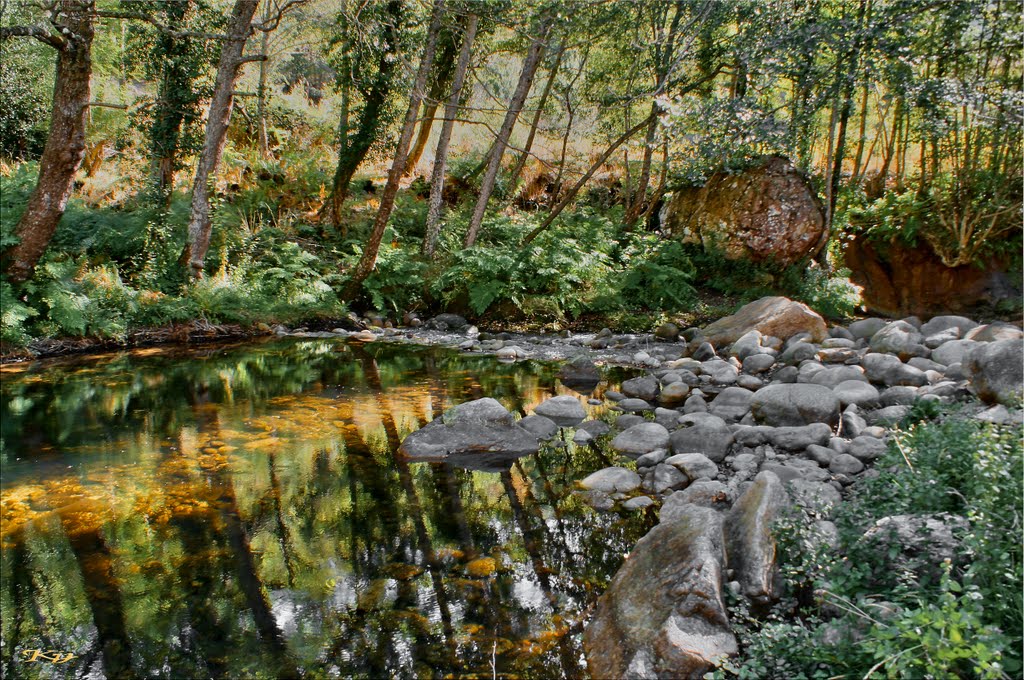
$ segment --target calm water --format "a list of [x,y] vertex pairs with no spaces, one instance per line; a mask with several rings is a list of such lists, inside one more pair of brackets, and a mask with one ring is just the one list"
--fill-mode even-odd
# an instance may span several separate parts
[[461,356],[452,352],[383,344],[346,344],[329,340],[285,340],[185,352],[148,350],[38,365],[5,367],[2,373],[2,562],[0,667],[4,677],[224,677],[586,677],[579,639],[585,615],[651,519],[592,513],[571,492],[576,478],[610,463],[599,450],[549,446],[500,473],[463,470],[442,464],[409,464],[392,455],[403,438],[451,405],[489,395],[522,413],[553,394],[576,394],[559,384],[551,367]]

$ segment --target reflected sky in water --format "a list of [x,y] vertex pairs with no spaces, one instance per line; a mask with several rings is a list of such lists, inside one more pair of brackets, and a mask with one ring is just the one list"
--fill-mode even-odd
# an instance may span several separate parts
[[[499,473],[463,470],[443,464],[407,463],[393,454],[403,437],[457,403],[489,395],[522,415],[553,394],[578,394],[559,384],[552,366],[503,363],[442,350],[396,345],[289,339],[230,347],[139,351],[2,368],[2,499],[0,503],[2,668],[4,677],[216,677],[481,677],[587,677],[579,637],[587,613],[652,517],[592,513],[572,492],[575,480],[612,462],[600,448],[550,445]],[[32,657],[35,648],[76,655],[64,664]]]

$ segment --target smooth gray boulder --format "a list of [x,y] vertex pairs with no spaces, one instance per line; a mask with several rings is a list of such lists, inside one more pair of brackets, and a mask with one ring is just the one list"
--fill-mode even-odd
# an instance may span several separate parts
[[589,475],[580,482],[581,487],[590,491],[598,491],[606,493],[629,493],[640,487],[642,480],[636,472],[622,467],[609,467],[597,471]]
[[751,401],[751,411],[755,420],[759,423],[774,426],[798,426],[818,422],[833,425],[838,422],[840,402],[831,389],[820,385],[800,384],[771,384],[756,392]]
[[794,365],[804,361],[815,359],[818,354],[818,347],[812,344],[804,342],[797,342],[790,346],[778,357],[778,361],[784,364],[789,364]]
[[644,417],[636,414],[624,414],[617,417],[615,421],[615,427],[621,430],[624,430],[641,423],[646,422]]
[[968,318],[961,316],[945,315],[943,316],[937,316],[922,324],[920,331],[925,337],[931,336],[944,331],[955,328],[961,336],[979,325],[978,323]]
[[701,453],[714,462],[720,462],[725,458],[734,440],[733,435],[728,426],[719,419],[701,421],[689,426],[682,427],[671,434],[670,439],[672,452],[676,454],[685,453]]
[[735,383],[739,372],[737,368],[730,363],[720,359],[713,359],[702,363],[701,368],[702,374],[710,377],[712,382],[717,384],[726,385]]
[[520,420],[519,425],[534,434],[539,438],[543,440],[549,439],[556,435],[560,428],[555,422],[543,416],[535,415],[530,415]]
[[606,434],[611,431],[611,426],[607,423],[601,420],[588,420],[579,424],[576,428],[584,430],[595,436],[598,436]]
[[1012,407],[1020,402],[1024,388],[1024,339],[1010,339],[992,342],[973,349],[966,355],[963,364],[971,389],[983,400],[989,403],[1000,403]]
[[728,423],[737,422],[745,416],[750,410],[750,403],[754,393],[744,388],[738,387],[728,387],[718,394],[708,407],[710,413],[721,418]]
[[649,453],[658,449],[666,449],[669,445],[670,436],[668,431],[663,425],[653,422],[644,422],[633,426],[617,435],[611,442],[612,448],[621,453],[636,457]]
[[954,340],[944,343],[932,351],[931,358],[934,362],[948,367],[954,364],[961,363],[967,353],[983,344],[974,340],[965,340]]
[[696,453],[684,453],[674,455],[665,459],[664,463],[675,467],[685,474],[689,480],[693,481],[701,479],[714,479],[718,473],[718,466],[707,457],[702,454]]
[[731,631],[722,595],[722,576],[725,557],[721,515],[712,509],[689,505],[683,506],[672,521],[660,523],[638,542],[598,602],[593,616],[583,633],[583,644],[591,678],[700,678],[725,658],[738,653],[737,641]]
[[833,387],[833,392],[838,399],[843,408],[851,404],[855,404],[860,407],[872,408],[878,405],[880,395],[878,389],[869,383],[861,380],[848,380],[840,383]]
[[681,380],[669,383],[663,386],[659,395],[659,401],[663,404],[671,405],[683,403],[687,397],[690,391],[690,386]]
[[657,398],[659,391],[659,383],[654,377],[648,376],[643,376],[624,381],[621,386],[621,391],[628,397],[638,398],[650,402]]
[[452,408],[439,418],[407,436],[399,448],[399,453],[410,459],[434,461],[444,460],[458,466],[480,469],[503,469],[516,458],[539,451],[538,437],[515,421],[515,417],[494,399],[484,398],[461,404]]
[[731,506],[732,492],[724,483],[714,480],[702,479],[693,482],[684,489],[676,491],[666,498],[662,506],[659,516],[661,521],[673,522],[683,506],[691,504],[718,510],[726,510]]
[[814,373],[810,378],[808,382],[811,384],[822,385],[830,388],[834,388],[841,383],[852,381],[861,381],[867,384],[868,380],[863,369],[858,366],[844,366],[838,366],[826,367],[821,370]]
[[871,382],[889,385],[896,385],[919,386],[928,384],[928,379],[924,372],[920,370],[902,362],[899,357],[890,354],[874,353],[868,353],[863,357],[862,362],[865,374]]
[[849,454],[839,454],[833,458],[829,465],[830,471],[836,474],[840,474],[851,475],[859,473],[864,470],[864,464],[857,458]]
[[583,421],[587,415],[582,405],[577,397],[566,395],[549,398],[534,408],[534,413],[548,418],[560,426],[565,427],[572,427]]
[[736,357],[742,362],[746,357],[764,352],[761,343],[762,334],[756,330],[751,330],[744,334],[730,346],[729,354]]
[[884,440],[869,436],[861,435],[853,438],[847,445],[847,453],[862,461],[868,461],[876,459],[886,452],[887,446]]
[[775,365],[775,357],[768,354],[754,354],[743,359],[742,366],[742,370],[747,373],[754,375],[763,373]]
[[1004,322],[994,322],[994,323],[977,327],[967,332],[964,336],[965,339],[983,342],[992,342],[1011,339],[1019,339],[1024,338],[1024,331],[1015,325]]
[[617,406],[624,411],[632,413],[635,413],[647,411],[652,411],[654,407],[651,404],[644,400],[635,398],[627,398],[618,402]]
[[805,426],[798,426],[766,428],[765,433],[767,440],[775,447],[792,451],[801,451],[812,445],[825,446],[832,437],[832,429],[824,423],[814,423]]
[[872,336],[869,345],[873,352],[894,354],[906,358],[915,355],[917,346],[923,346],[924,336],[912,325],[904,321],[894,321],[887,324]]
[[790,502],[782,482],[777,475],[769,471],[761,471],[754,479],[753,483],[736,502],[728,515],[726,523],[726,542],[729,564],[741,586],[743,594],[754,602],[766,604],[778,597],[781,589],[781,579],[775,559],[776,551],[774,538],[772,534],[772,524]]
[[860,339],[869,339],[886,325],[888,321],[878,318],[870,318],[853,322],[848,326],[848,330],[855,340]]
[[685,487],[690,481],[677,467],[661,463],[649,469],[644,479],[643,487],[647,490],[656,494],[663,494],[669,491],[679,489]]

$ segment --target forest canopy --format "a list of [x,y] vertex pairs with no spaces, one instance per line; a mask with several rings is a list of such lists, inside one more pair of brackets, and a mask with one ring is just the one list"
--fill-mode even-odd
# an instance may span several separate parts
[[[1019,3],[999,0],[680,0],[509,2],[382,0],[51,0],[37,4],[0,0],[0,151],[3,344],[19,346],[38,338],[86,335],[123,339],[138,329],[193,322],[232,324],[327,322],[357,310],[399,323],[408,314],[452,310],[478,317],[563,326],[591,315],[626,327],[661,315],[710,314],[723,293],[728,304],[774,291],[795,297],[834,317],[851,315],[861,302],[843,267],[848,244],[923,248],[944,267],[1019,271],[1022,186],[1022,29]],[[714,178],[739,174],[780,156],[808,181],[820,204],[825,234],[796,265],[741,261],[678,239],[663,223],[671,195]]]

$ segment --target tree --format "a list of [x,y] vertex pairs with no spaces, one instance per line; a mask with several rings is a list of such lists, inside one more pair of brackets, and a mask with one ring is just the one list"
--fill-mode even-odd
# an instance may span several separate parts
[[390,169],[387,183],[381,196],[380,206],[375,219],[370,236],[359,261],[351,274],[343,295],[347,299],[355,297],[362,283],[374,268],[382,237],[393,209],[400,182],[405,170],[418,111],[423,99],[427,78],[432,67],[444,8],[444,0],[435,0],[433,7],[425,46],[417,72],[397,149]]
[[0,42],[16,36],[33,38],[57,50],[57,60],[52,103],[50,132],[40,160],[37,183],[14,232],[20,241],[3,253],[4,268],[11,282],[23,282],[31,278],[35,267],[48,245],[64,212],[73,187],[74,177],[84,157],[86,123],[90,98],[91,52],[94,33],[93,0],[55,0],[47,6],[49,25],[33,24],[0,27]]
[[459,57],[455,69],[451,95],[446,103],[442,127],[436,148],[430,188],[429,205],[422,251],[429,258],[433,257],[439,232],[449,145],[463,90],[479,22],[478,14],[472,13],[465,18],[465,25]]
[[[391,0],[384,6],[382,14],[373,14],[380,9],[373,5],[350,8],[344,3],[338,17],[339,33],[336,49],[340,56],[337,72],[338,85],[341,90],[338,162],[333,179],[330,201],[327,207],[332,224],[336,229],[342,227],[342,207],[348,195],[350,182],[359,166],[390,121],[389,103],[398,84],[397,67],[402,44],[401,40],[405,11],[402,0]],[[350,122],[353,112],[352,95],[354,90],[361,97],[362,103],[354,130]]]
[[468,248],[475,243],[484,216],[511,133],[531,87],[546,44],[547,38],[553,24],[554,15],[544,14],[535,24],[532,38],[518,80],[502,125],[496,136],[495,146],[492,150],[484,176],[481,182],[480,194],[471,217],[464,245]]
[[168,3],[155,0],[123,0],[121,7],[152,17],[164,30],[145,22],[132,22],[139,35],[134,50],[143,62],[143,75],[158,81],[158,93],[152,104],[142,109],[147,118],[144,122],[149,144],[151,186],[156,199],[166,206],[173,190],[175,173],[183,167],[182,156],[200,149],[202,141],[202,101],[211,91],[205,74],[212,62],[210,42],[193,33],[213,23],[213,18],[206,5],[198,0],[184,0]]
[[193,185],[190,219],[188,225],[188,241],[180,258],[192,277],[202,277],[206,254],[210,242],[212,227],[210,197],[211,183],[218,167],[224,148],[233,107],[235,83],[242,65],[255,59],[242,57],[246,43],[253,31],[253,20],[259,0],[236,0],[226,28],[226,37],[222,46],[207,122],[204,146],[199,161]]

